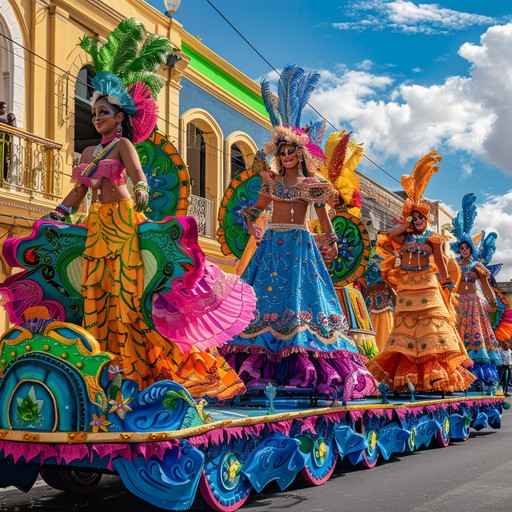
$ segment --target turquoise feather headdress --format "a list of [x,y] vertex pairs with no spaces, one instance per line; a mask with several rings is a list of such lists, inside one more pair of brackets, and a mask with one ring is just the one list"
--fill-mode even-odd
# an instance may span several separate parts
[[90,55],[97,74],[92,81],[94,89],[92,105],[101,97],[106,96],[110,103],[119,107],[127,114],[132,116],[135,138],[140,141],[147,137],[154,127],[157,119],[157,109],[154,100],[165,82],[157,73],[160,66],[174,49],[170,42],[163,36],[148,34],[143,24],[134,18],[129,18],[124,20],[109,34],[105,43],[101,44],[91,36],[85,35],[78,45]]
[[325,128],[325,122],[319,121],[303,128],[300,127],[302,112],[306,105],[320,78],[320,73],[307,73],[301,68],[295,65],[287,65],[282,71],[278,84],[277,97],[271,92],[268,79],[264,77],[261,82],[261,91],[263,100],[273,127],[273,136],[270,142],[264,146],[266,154],[276,156],[281,143],[289,143],[302,148],[308,168],[314,169],[318,168],[321,162],[326,159],[320,146]]
[[471,234],[477,214],[477,210],[475,205],[476,197],[474,193],[467,193],[462,200],[462,208],[452,220],[452,232],[456,239],[456,241],[450,243],[450,249],[458,255],[461,243],[467,243],[471,250],[471,259],[481,261],[485,266],[490,262],[496,250],[496,245],[497,233],[491,232],[487,234],[483,231],[472,237]]

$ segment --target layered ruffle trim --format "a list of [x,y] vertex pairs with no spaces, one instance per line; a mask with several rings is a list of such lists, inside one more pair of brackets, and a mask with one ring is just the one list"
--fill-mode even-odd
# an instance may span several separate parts
[[498,371],[496,366],[491,364],[483,364],[475,362],[474,366],[468,370],[476,377],[477,381],[474,382],[472,387],[483,390],[483,386],[490,386],[499,385],[500,381]]
[[268,358],[273,361],[278,361],[295,353],[299,353],[314,352],[318,354],[316,357],[332,357],[333,353],[340,351],[350,352],[355,354],[359,353],[355,342],[346,331],[337,331],[337,335],[327,342],[305,326],[304,330],[297,332],[291,337],[283,339],[280,335],[270,328],[264,332],[260,333],[256,336],[251,336],[246,331],[235,337],[233,341],[228,343],[220,349],[223,354],[237,352],[266,353]]
[[226,356],[227,361],[236,371],[249,390],[256,387],[265,387],[270,383],[277,386],[313,389],[323,395],[338,396],[340,389],[344,400],[359,399],[377,394],[376,383],[373,377],[364,365],[360,355],[345,351],[325,353],[296,348],[288,351],[286,356],[281,353],[278,360],[271,360],[266,352],[247,350],[236,352]]
[[174,341],[183,353],[188,353],[193,346],[201,350],[221,346],[245,329],[254,317],[254,311],[256,304],[256,298],[252,287],[243,282],[238,276],[224,273],[219,267],[206,262],[203,277],[197,282],[193,288],[182,288],[161,295],[153,302],[152,317],[155,325],[160,333]]
[[453,362],[439,359],[434,355],[420,362],[414,361],[402,354],[395,352],[388,352],[379,355],[367,363],[368,368],[376,379],[389,385],[392,391],[409,392],[411,383],[416,391],[440,391],[451,392],[467,390],[476,379],[469,371],[461,366],[454,367]]
[[500,354],[496,351],[486,351],[485,347],[479,350],[468,350],[469,357],[473,360],[475,364],[485,365],[489,365],[498,366],[502,364],[502,360]]
[[5,458],[11,456],[15,464],[21,459],[28,463],[36,459],[42,464],[50,459],[58,464],[69,464],[74,461],[87,459],[92,462],[96,456],[102,459],[108,456],[107,469],[113,470],[112,461],[116,458],[121,457],[129,461],[141,456],[147,461],[154,457],[162,461],[166,452],[179,447],[179,440],[169,440],[160,442],[144,443],[104,443],[82,444],[50,444],[0,441],[0,450]]

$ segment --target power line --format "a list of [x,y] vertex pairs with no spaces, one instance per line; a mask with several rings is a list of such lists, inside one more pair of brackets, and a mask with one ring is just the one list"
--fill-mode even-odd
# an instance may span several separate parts
[[[78,76],[74,75],[68,70],[64,69],[11,38],[4,34],[0,34],[3,38],[8,40],[33,56],[36,57],[53,68],[61,72],[67,77],[73,79],[76,84],[84,85],[87,89],[92,88],[92,86],[86,82],[83,82]],[[281,75],[277,70],[248,40],[217,8],[210,0],[206,0],[211,6],[232,28],[257,54],[272,69],[279,75]],[[401,183],[397,179],[370,158],[364,152],[363,156],[375,166],[389,177],[398,183]],[[188,137],[189,135],[186,130],[181,128],[177,125],[159,115],[158,119],[166,123],[184,133]],[[307,105],[322,119],[332,127],[336,131],[340,130],[328,120],[310,104]],[[207,142],[203,138],[202,143],[227,157],[227,153],[222,149]],[[34,61],[32,64],[57,76],[63,77],[52,69],[48,70],[43,66]],[[14,51],[2,45],[2,48],[14,55]],[[192,135],[193,138],[200,139],[196,135]],[[24,55],[23,60],[29,61]]]
[[[271,64],[269,60],[263,56],[261,52],[233,25],[219,9],[213,4],[211,0],[205,0],[224,20],[255,52],[266,64],[280,76],[280,74],[275,67]],[[323,120],[337,132],[341,131],[335,126],[327,119],[316,109],[308,102],[308,106]],[[379,165],[370,158],[364,153],[363,156],[369,160],[375,166],[389,177],[395,181],[400,184],[400,181],[385,170]]]
[[[4,38],[19,46],[21,49],[25,50],[54,68],[62,72],[67,78],[71,78],[76,84],[80,84],[92,89],[91,85],[83,81],[77,76],[53,63],[36,53],[30,50],[21,44],[9,37],[3,34],[0,34]],[[224,150],[208,142],[199,136],[188,133],[186,129],[182,128],[178,125],[169,120],[166,119],[159,115],[158,119],[168,124],[182,133],[187,137],[193,137],[197,142],[201,142],[206,146],[227,157],[228,155]],[[51,69],[47,70],[44,66],[39,64],[36,62],[32,62],[33,65],[49,72],[57,77],[62,78],[62,75]],[[15,53],[12,49],[5,47],[7,46],[0,45],[0,47],[14,55]],[[75,114],[77,113],[70,109],[69,114]],[[23,55],[23,60],[29,61]],[[220,159],[219,155],[214,157]]]

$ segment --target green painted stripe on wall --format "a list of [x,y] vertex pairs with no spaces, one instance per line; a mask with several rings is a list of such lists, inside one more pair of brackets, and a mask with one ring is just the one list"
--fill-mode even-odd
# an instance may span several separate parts
[[246,105],[267,118],[268,114],[261,97],[245,87],[226,73],[220,68],[209,61],[189,46],[184,43],[182,45],[182,51],[190,57],[190,61],[189,65],[195,70]]

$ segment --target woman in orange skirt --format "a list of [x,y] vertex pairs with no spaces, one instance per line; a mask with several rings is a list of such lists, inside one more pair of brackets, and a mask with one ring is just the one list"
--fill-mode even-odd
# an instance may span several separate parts
[[[401,264],[396,273],[397,285],[396,309],[393,328],[382,353],[366,364],[376,379],[387,383],[393,391],[404,392],[412,389],[422,391],[455,391],[468,389],[475,378],[465,367],[472,364],[456,329],[454,311],[449,299],[453,283],[448,275],[441,251],[441,244],[448,240],[443,235],[427,230],[427,221],[430,211],[428,203],[422,199],[425,188],[432,174],[438,170],[437,164],[441,159],[434,150],[416,164],[412,176],[402,176],[402,183],[409,199],[405,201],[402,214],[405,221],[388,234],[401,256]],[[436,269],[431,264],[432,256],[441,278],[441,285],[436,276]]]

